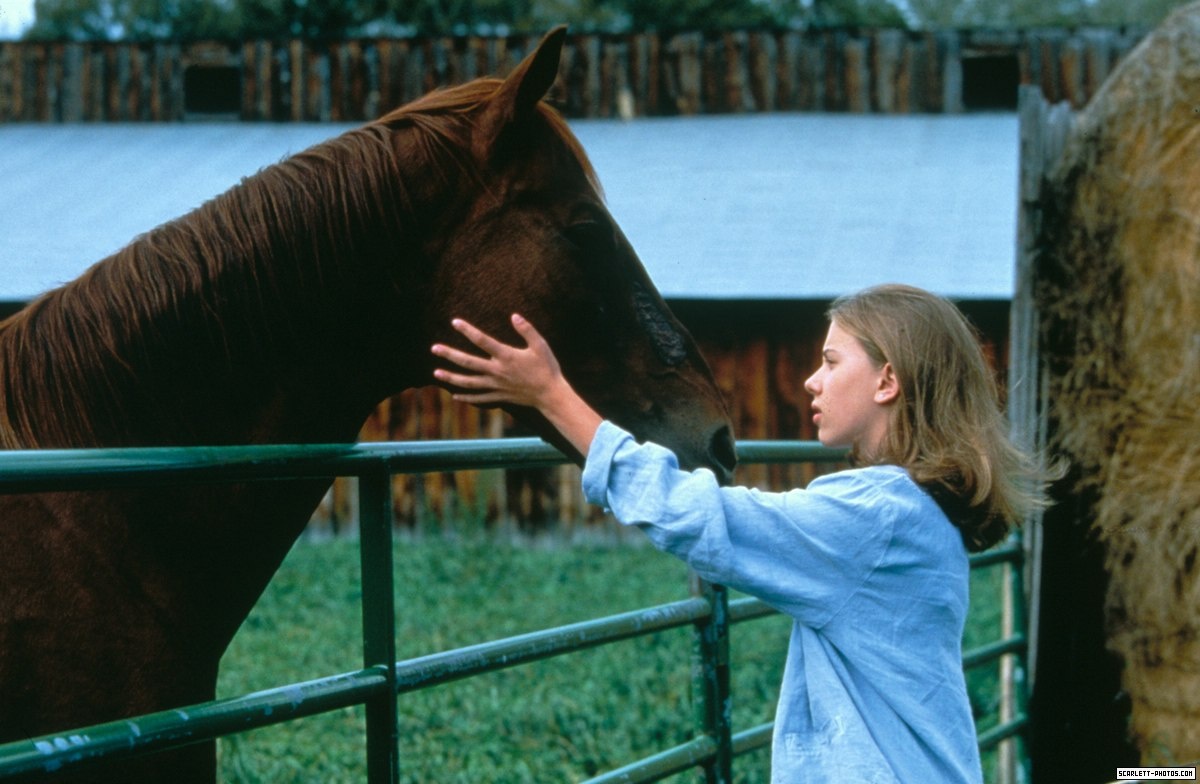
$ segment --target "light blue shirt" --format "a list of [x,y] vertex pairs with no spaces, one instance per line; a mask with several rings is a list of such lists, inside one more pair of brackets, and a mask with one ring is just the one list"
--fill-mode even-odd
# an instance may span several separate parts
[[654,444],[638,445],[628,433],[605,421],[591,445],[582,476],[588,501],[609,508],[620,522],[641,528],[658,548],[682,558],[705,579],[754,595],[794,619],[775,721],[771,781],[777,784],[837,783],[961,784],[982,781],[976,735],[962,670],[961,639],[968,606],[969,562],[960,534],[929,495],[898,466],[881,466],[845,471],[817,478],[807,488],[772,494],[742,487],[720,487],[710,471],[682,472],[673,453]]

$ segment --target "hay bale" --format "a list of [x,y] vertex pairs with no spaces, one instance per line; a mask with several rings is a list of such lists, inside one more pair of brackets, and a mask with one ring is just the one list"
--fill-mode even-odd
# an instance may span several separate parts
[[1110,646],[1124,661],[1123,683],[1132,700],[1131,730],[1146,763],[1200,760],[1200,463],[1200,2],[1179,9],[1132,51],[1075,121],[1061,164],[1043,188],[1044,224],[1038,240],[1040,273],[1037,295],[1050,375],[1050,400],[1057,449],[1076,463],[1095,498],[1094,529],[1105,546],[1111,586],[1106,601]]

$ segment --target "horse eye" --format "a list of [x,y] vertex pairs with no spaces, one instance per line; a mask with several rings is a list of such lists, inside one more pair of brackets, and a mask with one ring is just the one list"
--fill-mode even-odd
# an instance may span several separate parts
[[611,250],[614,245],[614,236],[611,226],[607,223],[595,220],[587,220],[570,224],[564,231],[566,238],[579,249],[588,252],[606,251]]

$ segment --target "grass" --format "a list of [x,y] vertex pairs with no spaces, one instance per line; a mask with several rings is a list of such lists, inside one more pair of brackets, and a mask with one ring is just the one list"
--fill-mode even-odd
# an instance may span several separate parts
[[[690,631],[683,628],[400,696],[399,703],[401,782],[514,782],[576,781],[615,768],[689,739],[694,728],[690,696]],[[686,598],[687,571],[681,563],[646,546],[614,545],[544,547],[511,545],[482,539],[459,544],[428,537],[396,543],[397,654],[401,659]],[[361,668],[360,581],[357,542],[299,542],[234,640],[223,662],[218,694],[228,696]],[[218,742],[222,780],[231,784],[365,781],[362,708],[353,708],[225,738]],[[734,730],[771,721],[788,640],[789,622],[781,616],[737,624],[732,631]],[[969,646],[997,637],[996,569],[976,575]],[[993,669],[969,675],[972,699],[985,727],[994,723],[996,677]],[[735,782],[768,782],[769,751],[761,750],[735,760]],[[687,773],[671,780],[694,781]]]

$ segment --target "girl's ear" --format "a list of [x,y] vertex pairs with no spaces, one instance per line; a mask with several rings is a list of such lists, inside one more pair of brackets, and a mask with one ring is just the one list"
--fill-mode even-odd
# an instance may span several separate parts
[[876,393],[874,397],[875,401],[880,404],[887,404],[896,400],[899,395],[899,383],[896,377],[893,367],[890,363],[885,363],[878,376]]

